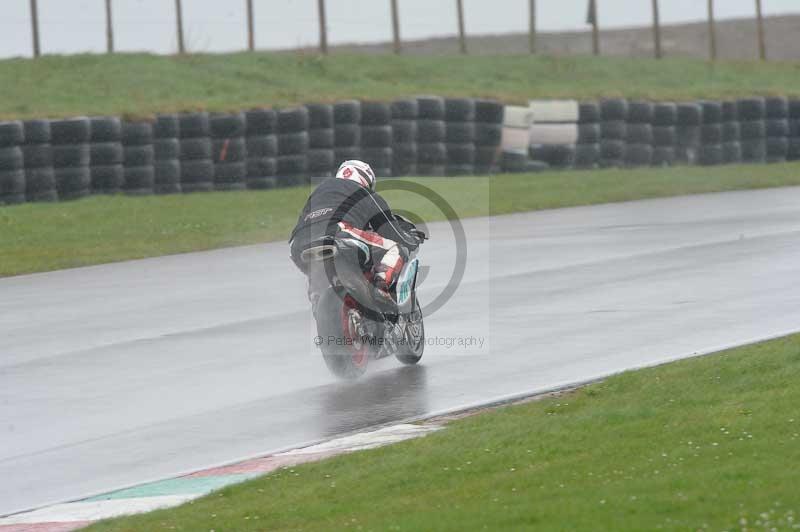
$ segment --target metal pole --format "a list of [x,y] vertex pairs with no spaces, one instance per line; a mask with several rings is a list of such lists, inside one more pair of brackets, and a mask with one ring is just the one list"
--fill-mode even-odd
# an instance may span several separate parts
[[254,26],[254,19],[253,0],[246,0],[247,17],[248,35],[248,51],[254,51],[255,47]]
[[596,0],[590,0],[590,22],[592,25],[592,34],[593,54],[596,56],[600,55],[599,30],[597,10],[597,5]]
[[320,52],[325,55],[328,53],[327,32],[326,19],[325,4],[325,0],[318,0],[319,21],[320,37]]
[[529,17],[530,17],[529,24],[529,48],[531,54],[536,54],[536,0],[530,0]]
[[758,34],[759,56],[762,61],[767,59],[767,58],[764,29],[763,23],[762,4],[762,0],[756,0]]
[[708,20],[709,42],[709,49],[710,57],[711,61],[716,61],[717,57],[717,51],[715,25],[714,0],[708,0]]
[[459,31],[459,38],[460,52],[463,54],[467,54],[467,49],[465,33],[464,17],[463,4],[463,0],[457,0],[458,27]]
[[184,36],[183,31],[183,26],[182,5],[181,0],[175,0],[176,14],[177,33],[178,49],[180,54],[184,54],[185,52]]
[[34,57],[40,57],[40,42],[39,33],[38,10],[37,0],[30,0],[31,21],[32,29],[33,53]]
[[659,7],[658,0],[652,0],[653,16],[654,49],[655,56],[658,60],[662,58],[661,35],[660,28],[660,24]]
[[112,0],[105,0],[106,14],[106,31],[107,49],[107,53],[114,53],[114,44],[113,21],[112,4]]
[[398,4],[397,0],[391,0],[392,27],[393,29],[393,45],[395,54],[400,54],[402,50],[400,33],[399,14]]

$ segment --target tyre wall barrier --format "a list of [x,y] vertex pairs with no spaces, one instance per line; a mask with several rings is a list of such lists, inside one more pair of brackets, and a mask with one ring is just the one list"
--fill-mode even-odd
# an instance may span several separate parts
[[[669,166],[683,164],[714,165],[740,163],[776,163],[800,160],[800,99],[754,97],[731,101],[665,102],[630,101],[623,99],[608,99],[597,102],[581,102],[576,105],[569,101],[532,101],[527,115],[523,107],[506,106],[503,132],[503,150],[504,170],[509,172],[524,171],[526,164],[545,164],[551,168],[569,168]],[[528,119],[530,124],[527,137],[530,147],[527,162],[522,153],[526,137],[521,128]]]
[[153,124],[154,164],[154,192],[158,194],[168,194],[181,192],[180,179],[180,151],[179,128],[179,119],[177,115],[159,115]]
[[277,158],[278,148],[276,132],[277,128],[277,121],[275,111],[270,109],[253,109],[245,112],[245,136],[247,161],[246,168],[246,180],[248,189],[267,189],[277,187]]
[[411,176],[417,174],[417,163],[418,155],[417,151],[418,133],[417,123],[419,108],[417,99],[405,99],[392,102],[391,107],[392,145],[392,176]]
[[445,100],[437,96],[422,96],[417,98],[417,174],[425,176],[444,176],[446,171],[447,155],[446,142]]
[[581,102],[578,108],[577,129],[577,143],[575,149],[575,168],[588,169],[595,168],[599,165],[601,157],[601,130],[600,121],[601,117],[599,105],[595,102]]
[[245,116],[242,112],[234,114],[215,114],[210,117],[210,130],[212,141],[212,159],[214,163],[214,189],[222,191],[229,190],[244,190],[247,185],[247,156],[245,136],[246,129],[245,124]]
[[[382,102],[361,102],[360,139],[360,157],[350,157],[350,159],[359,158],[371,166],[378,176],[390,176],[392,171],[393,145],[392,110],[390,104]],[[339,163],[346,159],[342,159]]]
[[124,157],[122,141],[122,123],[118,117],[92,117],[90,121],[90,167],[91,191],[95,194],[114,194],[121,192],[124,182],[124,174],[123,163]]
[[475,103],[474,99],[447,98],[445,102],[445,123],[446,151],[447,155],[445,172],[447,176],[474,175],[476,150],[475,143]]
[[502,151],[501,164],[501,171],[508,173],[520,173],[528,171],[530,138],[530,129],[533,123],[532,111],[529,107],[515,106],[506,106],[504,110],[503,125],[501,133],[501,147]]
[[333,106],[334,118],[334,138],[335,144],[334,153],[335,161],[341,162],[346,160],[357,159],[360,157],[361,136],[361,103],[356,100],[335,103]]
[[90,120],[85,117],[51,121],[51,140],[54,172],[56,187],[59,199],[76,199],[89,195],[91,182],[90,169]]
[[147,195],[153,193],[155,181],[153,124],[149,122],[122,122],[123,164],[123,191],[128,194],[135,195]]
[[535,100],[529,102],[533,122],[529,129],[529,152],[532,160],[539,161],[552,168],[569,168],[574,167],[579,130],[577,123],[579,118],[579,103],[573,100],[555,100],[549,101]]
[[[54,201],[58,199],[53,165],[50,122],[46,120],[30,120],[23,123],[24,142],[22,143],[23,157],[25,169],[25,198],[27,202],[48,201]],[[0,144],[8,140],[7,131],[4,135],[2,124],[0,125]]]
[[502,156],[501,146],[503,131],[504,107],[501,103],[489,100],[475,100],[475,173],[479,175],[493,174],[500,171]]
[[113,117],[86,117],[0,122],[0,204],[74,199],[91,194],[160,194],[201,191],[258,189],[308,184],[311,177],[330,177],[343,160],[362,158],[372,165],[379,176],[485,175],[500,172],[533,172],[548,168],[640,167],[688,164],[775,163],[800,160],[800,99],[752,97],[726,101],[666,102],[629,101],[621,98],[582,102],[569,100],[531,101],[528,106],[505,105],[497,101],[421,96],[387,103],[350,100],[331,104],[313,104],[287,109],[255,109],[228,114],[199,112],[160,115],[149,121],[131,121]]
[[0,123],[0,203],[7,204],[23,203],[26,198],[26,186],[23,150],[21,146],[24,140],[24,128],[20,121]]
[[180,185],[182,192],[189,193],[209,191],[213,190],[214,168],[210,138],[210,124],[209,115],[203,111],[195,113],[185,113],[178,116],[180,147],[179,157],[180,163]]
[[309,137],[308,130],[310,121],[309,116],[309,111],[305,106],[287,109],[282,109],[276,112],[278,137],[278,153],[276,170],[277,174],[277,182],[279,186],[294,186],[307,184],[311,181],[308,166]]
[[308,173],[314,177],[330,177],[335,166],[334,119],[333,106],[329,104],[310,104],[306,106],[309,114],[309,129]]

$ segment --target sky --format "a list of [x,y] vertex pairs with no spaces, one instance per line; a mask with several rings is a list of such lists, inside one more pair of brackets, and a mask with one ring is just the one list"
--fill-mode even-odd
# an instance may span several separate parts
[[[38,0],[42,53],[104,52],[105,48],[105,23],[104,0]],[[174,0],[113,0],[116,49],[122,51],[150,51],[158,53],[176,52]],[[183,0],[185,41],[190,51],[213,52],[240,50],[246,46],[246,21],[245,0]],[[253,0],[255,8],[256,46],[261,49],[291,48],[318,43],[317,0]],[[390,0],[327,0],[329,43],[377,42],[390,40],[391,35]],[[401,32],[404,40],[451,35],[457,32],[456,0],[398,0],[400,6]],[[472,35],[527,31],[529,0],[464,0],[467,33]],[[31,42],[29,0],[3,0],[3,16],[0,20],[0,57],[31,56]],[[538,29],[545,31],[586,29],[587,0],[537,0]],[[597,0],[601,27],[610,28],[647,25],[652,21],[651,0]],[[660,0],[661,19],[664,24],[703,20],[706,16],[706,2],[702,0]],[[755,0],[715,0],[718,19],[754,16]],[[792,13],[800,15],[800,0],[762,0],[765,15]]]

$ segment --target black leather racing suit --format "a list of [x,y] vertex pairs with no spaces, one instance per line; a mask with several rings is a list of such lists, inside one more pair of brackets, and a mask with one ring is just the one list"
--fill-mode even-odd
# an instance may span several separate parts
[[300,260],[300,254],[312,243],[327,235],[342,238],[356,239],[370,248],[375,279],[390,287],[405,261],[404,250],[412,251],[420,245],[415,237],[404,232],[394,220],[387,202],[377,193],[367,189],[350,180],[333,178],[324,180],[311,194],[290,237],[292,259],[299,268],[307,274],[305,267]]

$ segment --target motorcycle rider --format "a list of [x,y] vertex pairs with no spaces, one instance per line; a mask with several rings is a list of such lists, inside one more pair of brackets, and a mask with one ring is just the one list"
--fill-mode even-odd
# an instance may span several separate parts
[[[354,244],[364,251],[363,260],[373,260],[371,294],[379,308],[386,310],[394,308],[394,301],[388,292],[407,259],[407,252],[415,250],[419,245],[417,237],[406,232],[396,223],[388,204],[375,190],[376,176],[369,164],[357,160],[348,160],[341,164],[334,179],[326,179],[311,193],[301,213],[289,240],[292,260],[304,274],[309,275],[308,266],[301,258],[302,252],[327,236]],[[315,295],[309,278],[309,297],[315,304]]]

